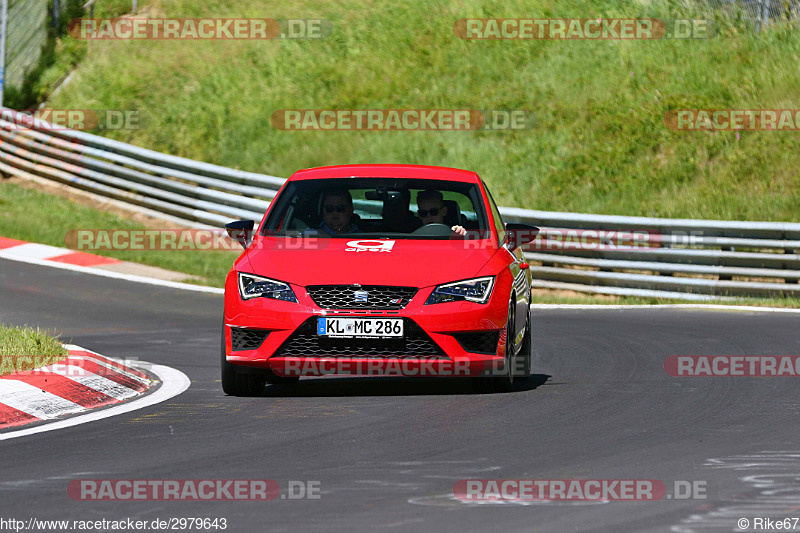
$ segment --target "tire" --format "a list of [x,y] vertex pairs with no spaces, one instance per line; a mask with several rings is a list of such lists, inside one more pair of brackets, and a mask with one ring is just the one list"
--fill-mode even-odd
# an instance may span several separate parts
[[519,372],[517,376],[519,379],[526,380],[530,379],[531,371],[532,348],[531,333],[531,325],[530,310],[526,322],[524,342],[517,357],[522,357],[522,365],[519,365],[519,360],[515,368],[519,367]]
[[221,352],[221,377],[222,387],[225,394],[233,396],[242,396],[246,397],[255,396],[263,395],[267,380],[267,375],[263,370],[259,369],[238,366],[227,362],[225,351],[225,337],[223,330]]
[[514,367],[516,358],[514,354],[514,335],[515,307],[514,296],[512,293],[508,314],[506,330],[506,342],[504,371],[503,375],[490,378],[492,381],[492,387],[495,392],[509,392],[513,390],[515,374]]

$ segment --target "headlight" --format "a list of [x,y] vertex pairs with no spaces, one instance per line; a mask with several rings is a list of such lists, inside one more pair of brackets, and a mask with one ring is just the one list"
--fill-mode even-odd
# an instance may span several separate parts
[[481,277],[437,286],[427,300],[424,305],[465,300],[480,303],[487,303],[493,286],[494,277]]
[[261,297],[286,301],[297,303],[298,301],[290,286],[286,283],[254,275],[240,272],[238,275],[238,281],[241,298],[246,300],[257,297]]

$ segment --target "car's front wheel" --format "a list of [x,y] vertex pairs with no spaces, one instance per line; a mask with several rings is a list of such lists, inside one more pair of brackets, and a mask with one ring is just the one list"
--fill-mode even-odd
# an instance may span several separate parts
[[530,311],[528,311],[526,326],[524,332],[524,341],[519,354],[517,355],[518,361],[521,357],[521,361],[517,363],[520,369],[518,377],[524,380],[530,379],[531,369],[532,348],[531,329],[531,320]]
[[[521,373],[515,369],[517,362],[514,353],[514,321],[515,317],[514,312],[514,301],[512,296],[512,300],[509,305],[506,329],[505,360],[503,365],[502,374],[498,376],[482,377],[474,378],[473,385],[473,389],[477,392],[481,393],[494,392],[509,392],[513,390],[515,377]],[[519,355],[524,356],[522,352]]]
[[493,380],[494,390],[498,392],[509,392],[513,390],[514,380],[517,374],[516,365],[516,359],[514,351],[514,347],[515,334],[514,336],[515,312],[514,298],[512,294],[512,300],[509,304],[509,307],[506,330],[506,343],[504,369],[503,375],[494,377]]

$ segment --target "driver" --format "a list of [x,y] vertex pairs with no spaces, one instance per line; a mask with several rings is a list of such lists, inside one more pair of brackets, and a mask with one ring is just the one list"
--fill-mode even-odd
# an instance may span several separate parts
[[[418,193],[417,198],[418,214],[424,225],[433,223],[444,224],[444,218],[447,213],[447,208],[444,204],[443,196],[440,191],[432,190],[426,190]],[[466,235],[466,230],[463,226],[455,225],[450,228],[455,233],[462,236]]]

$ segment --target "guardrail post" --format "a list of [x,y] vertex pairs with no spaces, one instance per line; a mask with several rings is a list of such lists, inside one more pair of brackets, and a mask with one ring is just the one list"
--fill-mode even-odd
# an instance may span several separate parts
[[[787,278],[784,283],[791,283],[796,284],[800,283],[800,278],[790,278],[792,279]],[[784,253],[789,254],[796,254],[798,250],[792,249],[784,249]]]
[[[718,277],[719,280],[728,280],[728,281],[732,280],[732,276],[730,275],[719,274]],[[721,251],[727,251],[732,252],[735,250],[734,247],[730,246],[723,246],[725,247],[721,247]]]

